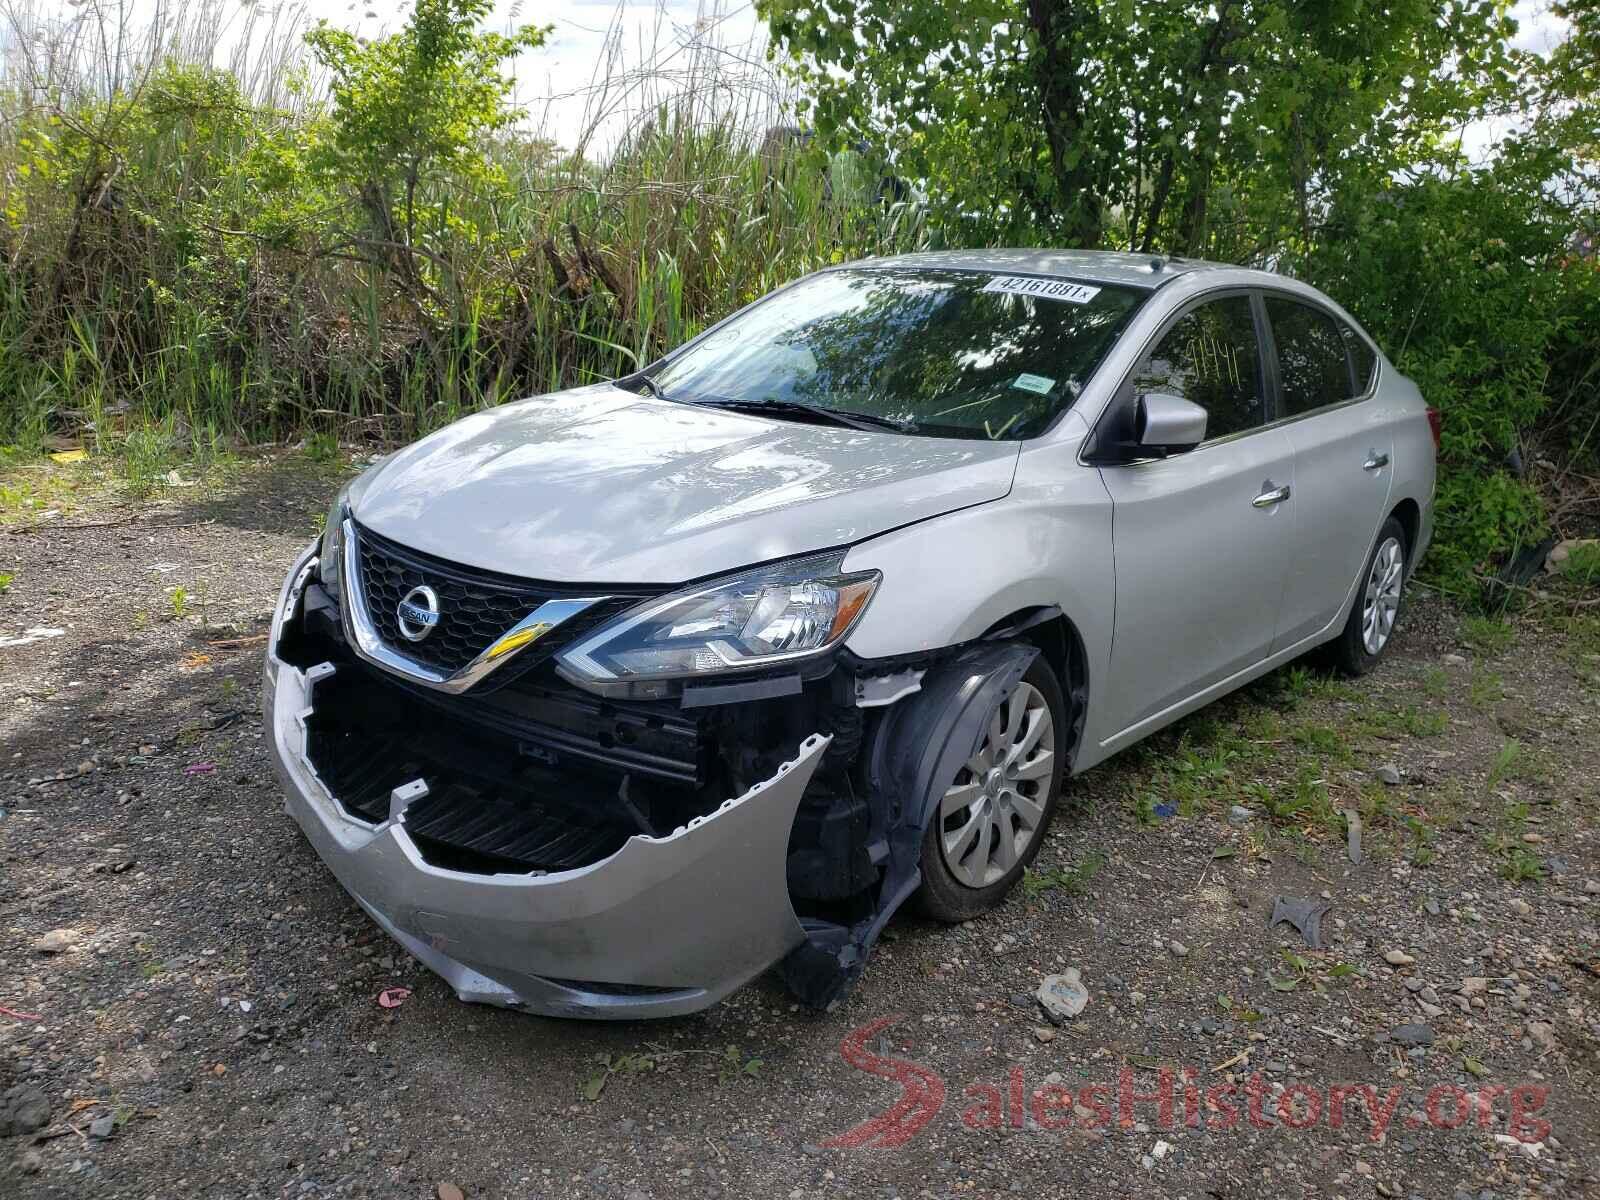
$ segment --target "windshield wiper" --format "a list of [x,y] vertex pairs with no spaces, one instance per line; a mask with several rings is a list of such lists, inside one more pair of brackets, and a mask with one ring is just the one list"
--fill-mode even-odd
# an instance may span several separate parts
[[671,399],[655,380],[647,375],[640,375],[637,381],[641,387],[648,391],[657,399],[666,400]]
[[778,415],[805,416],[860,430],[872,431],[883,429],[904,433],[914,428],[914,424],[901,419],[842,410],[797,401],[781,400],[766,401],[729,399],[697,401],[705,406],[757,414],[766,413]]

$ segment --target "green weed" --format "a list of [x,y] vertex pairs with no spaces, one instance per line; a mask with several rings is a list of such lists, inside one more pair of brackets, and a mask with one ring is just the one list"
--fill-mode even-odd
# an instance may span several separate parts
[[1025,871],[1022,883],[1025,898],[1034,899],[1049,892],[1059,890],[1068,896],[1075,897],[1086,895],[1094,878],[1105,864],[1105,856],[1098,851],[1091,851],[1078,863],[1069,867],[1044,868],[1030,867]]
[[1493,655],[1502,653],[1512,645],[1515,635],[1513,627],[1503,619],[1489,616],[1470,616],[1463,619],[1460,630],[1460,636],[1463,643],[1474,650]]

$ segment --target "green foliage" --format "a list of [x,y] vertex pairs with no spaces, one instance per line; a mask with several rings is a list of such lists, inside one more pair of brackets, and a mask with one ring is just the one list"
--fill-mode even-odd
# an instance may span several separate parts
[[1460,630],[1460,639],[1470,648],[1489,654],[1499,654],[1509,649],[1515,639],[1515,632],[1510,624],[1499,618],[1484,616],[1469,616],[1463,619]]
[[[479,27],[488,7],[477,0],[423,0],[399,32],[368,42],[322,25],[309,35],[310,72],[286,54],[246,77],[218,69],[202,11],[144,40],[124,38],[103,9],[74,10],[78,42],[127,47],[118,91],[71,61],[16,57],[0,63],[0,442],[37,454],[57,431],[82,431],[95,451],[119,453],[134,493],[153,491],[176,460],[215,457],[237,441],[406,440],[484,405],[624,374],[785,281],[833,261],[916,247],[922,226],[904,210],[830,202],[818,155],[797,144],[766,146],[702,66],[674,72],[671,93],[629,80],[640,110],[632,132],[602,165],[564,152],[522,128],[508,99],[509,58],[541,40],[541,29],[496,35]],[[40,97],[17,88],[25,77],[60,81]]]
[[[1256,240],[1305,230],[1326,195],[1331,166],[1354,158],[1391,166],[1491,93],[1508,63],[1503,5],[1494,0],[1302,3],[1173,0],[971,0],[961,3],[884,0],[821,7],[806,0],[758,0],[779,49],[789,54],[807,95],[801,106],[823,136],[842,144],[862,140],[894,154],[902,172],[928,183],[932,201],[944,215],[979,237],[1091,246],[1104,243],[1226,258],[1253,257],[1272,247]],[[1447,56],[1453,71],[1434,69]]]
[[1091,851],[1078,863],[1069,867],[1041,868],[1034,866],[1026,870],[1022,881],[1024,894],[1030,900],[1052,891],[1059,890],[1068,896],[1079,897],[1087,894],[1094,878],[1106,863],[1105,855],[1097,851]]
[[1590,544],[1574,546],[1560,569],[1565,577],[1582,586],[1600,586],[1600,545]]

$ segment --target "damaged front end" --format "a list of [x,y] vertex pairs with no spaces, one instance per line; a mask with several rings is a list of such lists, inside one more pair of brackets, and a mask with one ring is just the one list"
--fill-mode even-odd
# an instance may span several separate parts
[[[917,861],[930,798],[972,752],[1005,678],[1019,678],[1037,650],[982,643],[919,662],[868,664],[841,652],[820,665],[650,700],[597,695],[558,674],[554,653],[595,623],[579,620],[459,690],[427,685],[382,666],[359,644],[340,602],[391,612],[394,593],[427,579],[503,631],[503,610],[530,612],[541,585],[479,576],[351,530],[390,557],[374,561],[346,543],[343,595],[323,586],[313,545],[291,572],[274,619],[267,657],[264,712],[289,811],[340,881],[384,929],[467,999],[552,1015],[621,1018],[680,1014],[707,1007],[776,963],[798,997],[818,1008],[834,1004],[855,980],[882,925],[919,882]],[[468,664],[439,659],[440,679]]]

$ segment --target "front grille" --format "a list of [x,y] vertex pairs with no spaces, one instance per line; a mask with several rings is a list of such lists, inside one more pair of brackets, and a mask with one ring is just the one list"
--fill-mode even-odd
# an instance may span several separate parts
[[[731,791],[722,783],[696,787],[697,763],[709,750],[709,731],[669,711],[652,723],[643,703],[619,709],[597,699],[594,713],[554,703],[558,687],[549,684],[547,700],[524,694],[532,712],[515,732],[478,719],[480,704],[430,693],[420,707],[418,691],[385,673],[336,655],[336,671],[316,681],[306,724],[306,754],[318,777],[348,815],[375,826],[388,818],[392,790],[421,778],[429,792],[406,808],[404,825],[424,859],[435,866],[475,873],[557,871],[586,866],[615,852],[636,832],[660,836],[714,810]],[[628,769],[625,758],[608,763],[606,746],[624,744],[657,765],[653,775]],[[561,728],[541,724],[547,715],[561,721]]]
[[[651,593],[650,589],[604,585],[573,585],[515,578],[459,565],[405,547],[357,526],[361,576],[369,619],[383,641],[408,657],[446,673],[463,669],[496,639],[548,600],[603,595],[607,598],[558,626],[518,658],[519,672],[558,651],[579,635]],[[400,634],[397,606],[410,591],[425,584],[439,596],[440,622],[421,642],[410,642]]]

